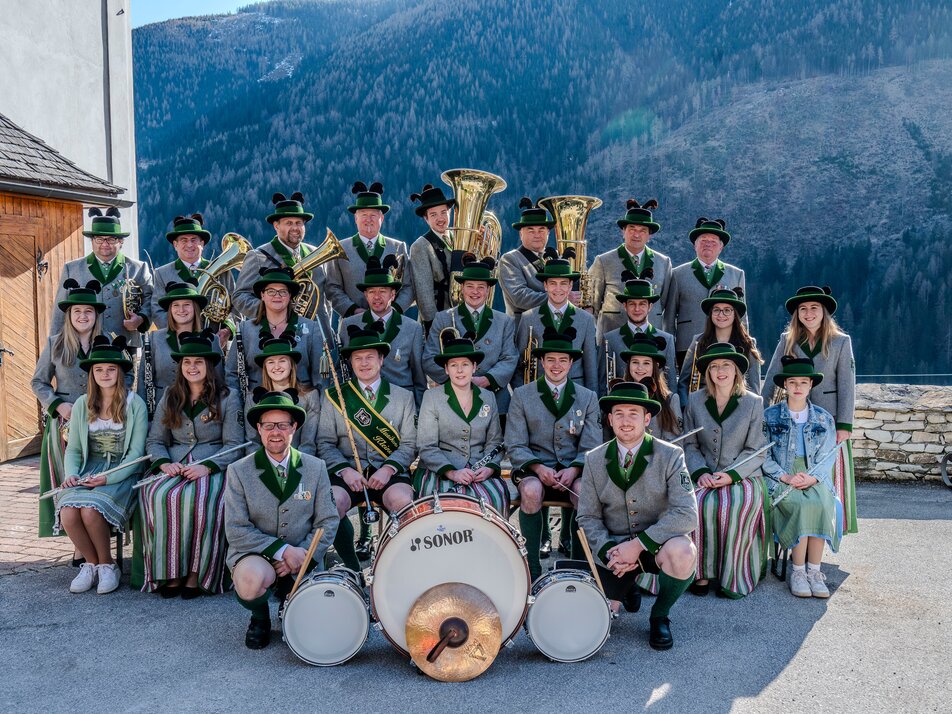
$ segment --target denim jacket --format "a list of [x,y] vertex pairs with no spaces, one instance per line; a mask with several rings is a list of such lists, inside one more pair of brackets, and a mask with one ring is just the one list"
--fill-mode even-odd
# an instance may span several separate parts
[[[787,402],[783,401],[764,410],[764,434],[768,441],[775,444],[767,453],[762,467],[767,479],[771,492],[777,487],[779,478],[785,474],[790,473],[797,455],[797,438],[798,431],[791,417]],[[809,416],[804,427],[805,457],[808,469],[813,469],[817,459],[829,453],[836,445],[836,430],[832,414],[808,401]],[[825,458],[822,465],[813,471],[813,475],[835,495],[832,476],[835,459],[835,453]]]

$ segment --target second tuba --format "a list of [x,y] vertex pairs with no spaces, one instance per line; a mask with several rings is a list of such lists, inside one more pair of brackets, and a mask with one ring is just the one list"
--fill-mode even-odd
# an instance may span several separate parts
[[564,256],[569,248],[573,249],[575,256],[569,257],[573,271],[581,274],[579,281],[579,290],[581,294],[580,307],[585,308],[593,307],[592,287],[587,265],[587,243],[585,237],[585,229],[590,212],[602,205],[602,199],[586,196],[556,196],[540,199],[537,204],[549,211],[555,220],[556,247],[559,254]]
[[240,268],[247,253],[253,248],[250,242],[238,233],[230,232],[222,236],[221,253],[204,268],[200,268],[197,289],[199,293],[207,298],[208,302],[202,313],[206,327],[212,324],[221,324],[228,318],[232,308],[231,298],[226,287],[221,280],[230,270]]
[[310,275],[312,271],[321,265],[335,259],[349,260],[340,242],[331,230],[326,228],[326,237],[323,243],[293,266],[294,279],[302,287],[293,303],[293,311],[300,316],[313,320],[317,318],[318,308],[320,297],[320,291]]

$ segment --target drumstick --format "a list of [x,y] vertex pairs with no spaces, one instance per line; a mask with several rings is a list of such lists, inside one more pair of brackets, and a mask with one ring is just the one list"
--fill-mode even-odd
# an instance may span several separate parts
[[593,558],[587,538],[582,528],[578,528],[579,539],[591,570],[601,593],[608,599],[599,575],[596,565]]
[[305,558],[300,569],[293,586],[288,596],[288,599],[292,598],[296,592],[311,560],[318,544],[324,532],[324,528],[318,528],[316,531],[309,547]]

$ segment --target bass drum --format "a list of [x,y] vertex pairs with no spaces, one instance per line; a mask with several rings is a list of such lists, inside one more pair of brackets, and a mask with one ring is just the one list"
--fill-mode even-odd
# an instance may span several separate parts
[[465,495],[445,494],[419,499],[393,515],[388,528],[381,539],[372,569],[370,597],[373,614],[384,634],[396,649],[407,656],[406,625],[410,610],[418,598],[434,586],[446,583],[463,583],[479,589],[489,597],[498,612],[502,624],[503,644],[508,644],[524,622],[528,606],[530,579],[524,542],[518,532],[492,506]]
[[357,574],[345,567],[337,566],[330,570],[313,573],[303,582],[293,596],[286,602],[281,621],[283,639],[294,654],[305,662],[318,666],[331,666],[344,663],[356,655],[367,641],[370,625],[369,612]]
[[585,660],[598,652],[609,638],[612,616],[610,605],[589,573],[578,570],[555,570],[539,578],[533,586],[531,603],[526,621],[526,630],[532,642],[543,655],[556,662],[577,662]]

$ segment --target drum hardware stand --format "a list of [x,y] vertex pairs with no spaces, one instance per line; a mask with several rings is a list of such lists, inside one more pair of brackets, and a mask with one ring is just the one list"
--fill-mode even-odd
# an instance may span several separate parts
[[443,512],[438,492],[434,492],[433,497],[433,502],[434,506],[433,508],[433,512],[438,514]]
[[490,511],[490,508],[487,502],[483,497],[479,501],[482,517],[485,521],[489,521],[492,519],[492,515]]

